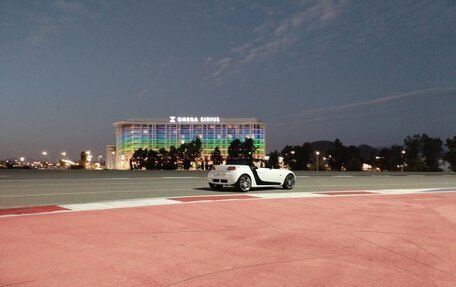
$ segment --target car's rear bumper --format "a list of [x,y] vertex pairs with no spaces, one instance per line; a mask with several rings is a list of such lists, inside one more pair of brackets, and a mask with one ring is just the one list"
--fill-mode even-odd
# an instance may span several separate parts
[[231,172],[221,171],[210,171],[208,175],[208,181],[209,183],[225,185],[234,185],[236,182],[238,177],[236,173]]

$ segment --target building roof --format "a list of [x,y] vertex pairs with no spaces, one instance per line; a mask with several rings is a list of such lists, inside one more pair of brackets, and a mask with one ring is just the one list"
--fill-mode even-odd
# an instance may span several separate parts
[[[198,119],[198,122],[177,122],[174,124],[228,124],[251,123],[262,123],[260,119],[256,118],[235,118],[217,117],[221,120],[218,122],[201,122],[201,117],[192,117]],[[167,124],[172,123],[169,118],[135,118],[112,123],[115,126],[129,124]]]

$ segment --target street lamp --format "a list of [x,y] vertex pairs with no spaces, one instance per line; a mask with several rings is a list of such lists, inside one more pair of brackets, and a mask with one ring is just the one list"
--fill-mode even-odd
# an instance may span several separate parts
[[[42,154],[44,156],[45,160],[46,167],[48,167],[47,156],[48,155],[47,151],[43,151]],[[44,168],[44,163],[43,166]]]
[[319,162],[318,164],[319,156],[320,152],[318,151],[315,152],[316,156],[316,171],[319,171]]
[[405,150],[402,150],[401,155],[402,160],[401,167],[401,172],[403,172],[404,166],[405,165],[404,160],[404,156],[406,152]]

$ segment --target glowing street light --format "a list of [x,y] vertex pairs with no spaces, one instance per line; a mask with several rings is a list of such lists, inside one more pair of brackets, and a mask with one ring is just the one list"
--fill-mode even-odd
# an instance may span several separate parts
[[401,155],[402,160],[401,167],[401,172],[403,172],[404,167],[405,163],[404,160],[404,156],[406,152],[405,150],[402,150]]
[[42,154],[43,156],[47,156],[48,152],[47,154],[47,151],[43,151]]
[[320,152],[318,151],[315,152],[316,156],[316,171],[319,171],[319,162],[318,164],[319,156]]

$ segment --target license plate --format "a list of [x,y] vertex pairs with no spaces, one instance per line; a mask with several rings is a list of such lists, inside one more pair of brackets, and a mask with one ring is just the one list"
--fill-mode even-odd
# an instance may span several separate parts
[[223,172],[218,172],[213,174],[215,175],[213,176],[220,177],[224,177],[225,175],[225,173]]

